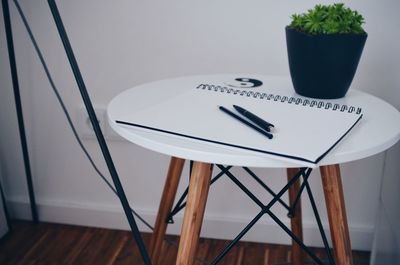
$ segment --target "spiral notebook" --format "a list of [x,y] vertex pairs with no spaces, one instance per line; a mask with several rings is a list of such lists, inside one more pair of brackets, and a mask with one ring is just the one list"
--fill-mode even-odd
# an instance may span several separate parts
[[[125,116],[121,116],[117,122],[123,126],[132,126],[155,133],[168,134],[177,137],[183,137],[206,144],[215,144],[231,148],[239,148],[285,160],[288,159],[301,165],[317,164],[324,157],[345,137],[360,120],[362,116],[362,108],[355,106],[350,106],[325,100],[319,100],[302,97],[291,94],[286,90],[270,87],[273,84],[264,84],[263,80],[244,78],[236,78],[234,83],[214,80],[171,83],[171,87],[166,86],[164,91],[172,91],[165,94],[162,99],[155,99],[155,104],[127,110]],[[274,124],[273,133],[273,139],[269,139],[259,133],[220,111],[218,107],[223,106],[234,111],[232,105],[238,105]]]

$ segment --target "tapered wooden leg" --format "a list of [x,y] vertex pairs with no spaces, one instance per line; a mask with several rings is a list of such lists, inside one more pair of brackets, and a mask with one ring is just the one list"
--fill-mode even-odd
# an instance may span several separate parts
[[192,173],[189,185],[189,189],[187,203],[184,216],[176,264],[179,265],[193,265],[194,263],[196,250],[200,233],[202,223],[210,184],[212,169],[212,165],[207,163],[198,162],[194,162]]
[[329,221],[331,234],[335,256],[336,264],[341,265],[352,265],[353,263],[352,253],[349,233],[346,213],[344,197],[342,184],[339,165],[320,166],[321,175]]
[[185,160],[180,158],[172,157],[170,163],[168,172],[163,191],[160,203],[157,217],[154,230],[151,241],[150,246],[150,257],[153,265],[157,265],[158,261],[167,227],[167,220],[168,216],[171,211],[175,198]]
[[[294,234],[301,240],[303,240],[302,217],[301,200],[299,199],[296,206],[294,210],[294,215],[291,219],[291,229]],[[302,250],[300,246],[292,239],[292,265],[304,265],[303,259],[304,259],[303,255],[304,255]],[[289,205],[292,206],[298,193],[300,189],[300,178],[289,188]],[[287,176],[289,182],[291,179],[299,170],[298,168],[287,168]]]

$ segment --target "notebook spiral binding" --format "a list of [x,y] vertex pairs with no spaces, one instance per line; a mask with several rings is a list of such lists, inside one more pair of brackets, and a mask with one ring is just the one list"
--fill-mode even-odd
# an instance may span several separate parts
[[362,112],[362,108],[359,107],[349,106],[345,104],[340,104],[328,102],[320,100],[311,99],[295,97],[291,96],[284,96],[276,94],[263,93],[245,90],[217,85],[201,84],[196,87],[196,89],[206,90],[223,93],[234,94],[234,95],[251,97],[260,99],[264,99],[270,101],[279,101],[285,103],[306,106],[336,111],[360,114]]

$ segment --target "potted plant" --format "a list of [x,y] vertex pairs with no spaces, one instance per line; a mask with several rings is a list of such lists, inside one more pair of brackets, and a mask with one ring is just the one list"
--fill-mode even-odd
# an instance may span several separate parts
[[294,14],[290,25],[286,27],[286,35],[288,55],[290,72],[294,88],[297,93],[303,96],[326,99],[340,98],[344,96],[348,90],[355,74],[362,51],[367,38],[367,34],[362,27],[364,19],[358,12],[352,10],[341,3],[330,5],[317,5],[306,13],[302,14]]

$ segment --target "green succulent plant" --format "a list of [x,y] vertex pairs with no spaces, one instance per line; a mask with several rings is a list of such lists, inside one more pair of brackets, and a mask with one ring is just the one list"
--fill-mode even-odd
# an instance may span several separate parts
[[352,10],[344,5],[343,3],[336,3],[331,5],[316,5],[313,9],[309,9],[307,13],[299,14],[293,14],[291,18],[292,19],[290,27],[303,32],[311,34],[347,34],[345,33],[362,34],[365,32],[362,26],[365,22],[363,16],[356,11]]

